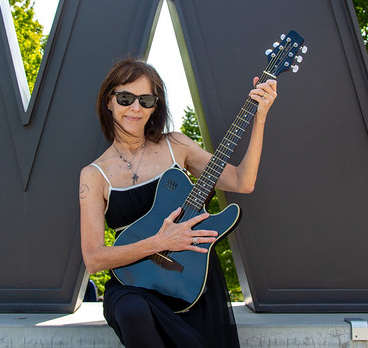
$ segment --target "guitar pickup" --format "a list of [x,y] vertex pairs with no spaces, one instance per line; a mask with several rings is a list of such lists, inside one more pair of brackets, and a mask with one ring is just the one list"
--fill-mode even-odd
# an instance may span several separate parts
[[157,253],[155,254],[150,256],[149,259],[154,263],[164,269],[170,271],[176,271],[180,273],[182,273],[184,268],[185,267],[170,257],[161,253]]

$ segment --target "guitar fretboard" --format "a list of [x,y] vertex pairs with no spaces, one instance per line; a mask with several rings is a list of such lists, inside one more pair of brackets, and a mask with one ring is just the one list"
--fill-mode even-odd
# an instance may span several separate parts
[[[251,123],[258,108],[258,102],[248,97],[244,105],[240,110],[234,121],[208,163],[197,182],[188,196],[185,204],[190,206],[198,211],[201,210],[206,201],[211,194],[218,180],[240,140],[246,129]],[[270,76],[264,74],[260,77],[259,83],[266,81]]]

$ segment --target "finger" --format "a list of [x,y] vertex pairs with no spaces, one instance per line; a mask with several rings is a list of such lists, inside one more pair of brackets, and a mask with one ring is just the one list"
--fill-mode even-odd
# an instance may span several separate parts
[[267,82],[275,92],[277,89],[277,81],[272,79],[268,79],[270,80],[267,80]]
[[261,96],[265,93],[270,94],[274,94],[274,90],[271,85],[267,83],[264,83],[257,86],[257,92],[259,92]]
[[170,222],[174,222],[178,216],[179,216],[181,212],[181,208],[180,207],[178,208],[169,215],[165,220],[165,221]]
[[193,245],[189,245],[191,246],[188,246],[187,250],[189,250],[201,253],[208,253],[208,249],[206,248],[201,247]]
[[257,84],[259,80],[259,78],[258,77],[254,77],[253,80],[253,85],[255,88]]
[[[196,236],[191,238],[191,242],[190,244],[196,245],[208,243],[212,243],[216,242],[217,238],[213,237],[207,237],[209,236],[202,237]],[[216,234],[217,236],[217,231]]]
[[218,232],[214,230],[207,230],[201,229],[203,230],[193,230],[191,234],[191,237],[216,237],[218,236]]
[[208,213],[204,213],[199,215],[198,215],[190,219],[185,222],[189,227],[191,227],[208,218],[211,215]]

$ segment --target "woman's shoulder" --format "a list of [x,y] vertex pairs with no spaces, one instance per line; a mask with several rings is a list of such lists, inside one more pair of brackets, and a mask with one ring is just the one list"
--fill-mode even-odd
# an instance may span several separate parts
[[194,143],[194,141],[184,134],[180,132],[174,131],[166,134],[166,138],[170,141],[171,144],[178,146],[186,146],[190,145]]
[[81,177],[86,179],[93,180],[100,179],[102,174],[105,172],[106,168],[111,157],[112,156],[109,156],[110,151],[106,150],[103,154],[91,163],[82,168],[80,175]]

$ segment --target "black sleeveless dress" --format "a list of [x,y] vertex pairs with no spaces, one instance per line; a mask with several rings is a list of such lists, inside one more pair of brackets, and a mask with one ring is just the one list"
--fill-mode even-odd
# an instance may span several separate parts
[[[228,295],[228,291],[216,253],[212,252],[210,258],[210,263],[206,288],[200,299],[189,311],[182,313],[175,313],[153,293],[140,288],[122,285],[111,272],[111,279],[105,284],[104,305],[104,315],[108,324],[112,327],[123,343],[115,318],[114,308],[116,303],[121,297],[131,293],[138,294],[146,300],[157,323],[167,339],[166,347],[194,347],[225,348],[239,347],[236,325]],[[124,227],[129,225],[148,212],[153,204],[156,189],[160,176],[143,183],[126,188],[113,188],[101,168],[94,164],[100,171],[110,185],[108,203],[105,214],[108,226],[116,230],[118,234]],[[173,160],[173,167],[180,167],[175,161],[169,140],[168,144]],[[140,331],[145,328],[136,328]]]

